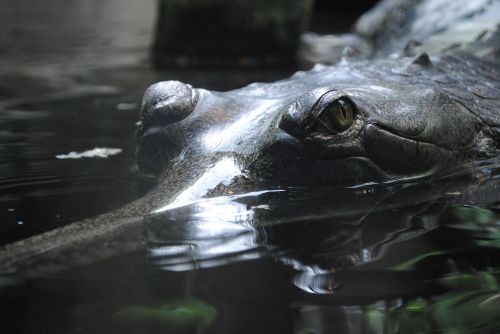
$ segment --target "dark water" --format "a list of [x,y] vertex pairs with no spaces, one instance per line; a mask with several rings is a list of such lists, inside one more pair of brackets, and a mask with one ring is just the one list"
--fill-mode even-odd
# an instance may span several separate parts
[[[419,183],[385,184],[351,188],[287,189],[204,200],[148,218],[144,225],[144,247],[141,251],[75,269],[31,279],[0,277],[0,333],[496,333],[500,332],[500,221],[499,162],[494,160],[478,163],[462,175]],[[273,80],[288,75],[282,72],[193,70],[158,71],[148,61],[154,14],[154,1],[111,0],[103,1],[7,1],[1,2],[0,72],[0,243],[5,244],[116,208],[144,194],[152,182],[140,178],[135,171],[133,131],[142,92],[152,81],[177,79],[210,89],[232,89],[257,80]],[[57,155],[90,150],[95,147],[120,148],[122,153],[105,158],[57,159]]]

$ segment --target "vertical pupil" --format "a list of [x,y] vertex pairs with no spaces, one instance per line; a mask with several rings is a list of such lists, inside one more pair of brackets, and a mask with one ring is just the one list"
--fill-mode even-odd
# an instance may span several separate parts
[[336,103],[336,109],[337,113],[336,117],[338,121],[338,122],[342,123],[340,125],[346,120],[346,110],[344,104],[342,100],[337,100]]
[[334,116],[332,120],[338,130],[342,131],[351,125],[350,124],[351,116],[349,107],[346,101],[342,100],[337,100],[334,104],[335,115]]
[[318,124],[317,126],[320,132],[324,132],[337,133],[342,132],[346,130],[350,127],[353,122],[353,117],[354,117],[352,108],[349,102],[341,99],[337,99],[330,104],[318,119]]

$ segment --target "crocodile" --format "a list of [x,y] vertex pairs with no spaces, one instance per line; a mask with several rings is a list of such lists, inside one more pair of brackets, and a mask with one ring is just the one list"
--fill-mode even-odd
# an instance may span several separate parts
[[[495,49],[499,32],[481,33],[479,39],[443,50],[426,49],[425,43],[444,30],[440,26],[398,53],[391,52],[395,41],[385,44],[376,41],[376,36],[384,36],[401,16],[391,14],[396,3],[410,13],[417,13],[428,1],[415,2],[387,0],[364,16],[357,25],[370,21],[377,34],[371,36],[375,57],[370,59],[349,58],[349,52],[334,66],[317,65],[309,71],[299,71],[287,79],[269,83],[254,83],[242,88],[225,92],[208,91],[177,81],[166,81],[154,84],[145,91],[137,128],[137,163],[142,172],[158,176],[158,185],[142,198],[115,211],[5,246],[0,250],[0,269],[4,273],[38,274],[64,267],[87,264],[143,248],[141,222],[147,217],[193,203],[201,198],[278,190],[288,187],[333,184],[355,185],[385,182],[396,182],[448,175],[464,169],[469,162],[497,156],[500,148],[500,74]],[[397,40],[409,39],[408,35],[402,34]],[[391,51],[382,54],[378,49]]]

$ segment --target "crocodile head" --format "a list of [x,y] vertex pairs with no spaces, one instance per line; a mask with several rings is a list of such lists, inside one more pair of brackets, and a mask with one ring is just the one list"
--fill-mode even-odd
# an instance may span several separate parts
[[147,89],[144,96],[137,136],[138,144],[137,154],[139,167],[147,173],[159,174],[171,183],[183,178],[196,178],[215,166],[221,170],[217,173],[233,180],[224,183],[226,188],[230,188],[236,179],[246,179],[245,184],[259,184],[285,186],[320,184],[358,184],[362,182],[383,181],[441,173],[457,165],[477,144],[478,119],[452,95],[441,89],[438,81],[452,80],[441,72],[437,64],[432,64],[425,55],[412,60],[404,58],[371,62],[341,63],[332,67],[318,65],[309,72],[298,72],[288,79],[270,83],[255,83],[240,89],[224,92],[216,92],[193,88],[189,85],[175,81],[160,82]]

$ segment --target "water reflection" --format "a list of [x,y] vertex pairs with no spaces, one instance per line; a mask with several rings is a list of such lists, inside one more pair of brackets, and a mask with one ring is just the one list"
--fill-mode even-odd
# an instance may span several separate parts
[[[500,202],[499,177],[494,163],[481,166],[473,175],[418,183],[384,184],[354,188],[290,188],[211,198],[206,198],[147,217],[144,226],[146,250],[24,282],[13,279],[0,281],[0,320],[13,328],[26,322],[30,324],[22,333],[48,332],[55,333],[89,332],[96,333],[235,333],[244,330],[259,333],[419,333],[426,332],[495,333],[500,319],[499,309],[500,245],[498,206]],[[26,313],[20,312],[19,307],[30,309]]]
[[240,261],[258,258],[262,251],[255,241],[256,232],[252,226],[255,212],[252,208],[235,200],[247,197],[253,198],[269,192],[263,191],[242,195],[226,196],[208,199],[202,199],[180,207],[171,209],[161,214],[154,215],[146,219],[146,236],[150,255],[155,263],[166,270],[180,271],[211,267],[226,264],[230,261]]
[[152,260],[164,270],[189,270],[233,263],[262,256],[271,256],[298,271],[292,282],[302,290],[314,293],[333,293],[339,284],[334,277],[337,271],[356,266],[361,266],[378,260],[385,255],[388,249],[396,244],[416,238],[437,228],[442,214],[449,203],[457,200],[451,194],[457,194],[456,190],[463,190],[465,179],[435,180],[430,184],[382,184],[353,189],[332,187],[310,189],[293,188],[203,199],[157,213],[146,218],[146,235]]
[[[480,162],[474,182],[468,176],[420,183],[373,185],[355,189],[335,188],[292,188],[276,192],[250,193],[235,197],[227,196],[204,200],[163,212],[148,219],[145,226],[150,260],[163,271],[199,272],[191,287],[220,308],[228,297],[222,297],[235,292],[234,287],[215,282],[229,282],[228,269],[243,263],[249,268],[263,259],[273,259],[291,270],[287,278],[296,291],[287,290],[292,328],[278,330],[289,333],[418,333],[434,331],[465,333],[494,333],[500,327],[500,293],[498,282],[500,277],[499,234],[500,218],[495,211],[500,198],[496,161]],[[274,271],[251,275],[258,285],[269,280]],[[227,322],[228,311],[217,311],[221,318],[215,324]],[[241,324],[245,315],[229,313]],[[269,289],[280,289],[272,282]],[[207,291],[217,291],[215,298]],[[275,296],[280,292],[269,292]]]

